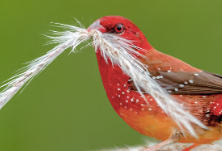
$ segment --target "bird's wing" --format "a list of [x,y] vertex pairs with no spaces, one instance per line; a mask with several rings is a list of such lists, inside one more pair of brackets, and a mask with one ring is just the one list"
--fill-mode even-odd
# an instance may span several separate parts
[[[222,76],[212,73],[204,71],[198,72],[177,72],[157,71],[153,71],[151,72],[150,73],[152,78],[163,88],[171,94],[188,94],[186,95],[193,94],[197,94],[195,95],[202,94],[215,94],[222,93]],[[136,87],[134,85],[133,81],[129,81],[130,86],[131,84],[131,89],[137,91]]]

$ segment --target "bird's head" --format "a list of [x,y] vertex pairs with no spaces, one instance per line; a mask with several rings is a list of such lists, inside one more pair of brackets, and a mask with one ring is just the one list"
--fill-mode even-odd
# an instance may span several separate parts
[[138,47],[148,50],[153,49],[153,48],[148,42],[146,38],[139,28],[131,21],[129,19],[119,16],[106,16],[96,20],[92,25],[88,26],[90,27],[86,30],[90,32],[92,30],[98,30],[103,33],[115,34],[116,35],[122,38],[132,41],[132,43]]

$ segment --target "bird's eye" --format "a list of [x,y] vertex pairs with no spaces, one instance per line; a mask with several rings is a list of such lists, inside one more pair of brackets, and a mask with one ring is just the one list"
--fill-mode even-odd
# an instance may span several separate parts
[[124,30],[124,26],[123,25],[119,23],[120,24],[117,24],[114,28],[115,32],[118,33],[122,33]]

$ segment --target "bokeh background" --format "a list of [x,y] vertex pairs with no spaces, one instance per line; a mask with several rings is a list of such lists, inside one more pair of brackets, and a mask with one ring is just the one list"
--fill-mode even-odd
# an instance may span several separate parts
[[[196,0],[188,0],[184,1],[172,0],[136,0],[113,0],[111,1],[93,0],[0,0],[0,83],[12,76],[16,70],[24,66],[24,63],[41,56],[54,47],[54,45],[45,46],[47,39],[42,35],[49,33],[48,30],[59,30],[49,22],[54,22],[77,25],[74,18],[77,18],[86,28],[95,20],[103,16],[110,15],[120,15],[128,18],[134,22],[143,32],[154,47],[161,52],[169,54],[182,60],[198,68],[217,73],[222,75],[222,1]],[[69,55],[69,49],[60,56],[37,77],[32,81],[20,95],[17,94],[0,112],[0,150],[5,151],[84,151],[130,146],[145,144],[144,139],[149,140],[154,140],[148,137],[145,137],[132,129],[114,112],[106,96],[101,80],[93,47],[76,54]]]

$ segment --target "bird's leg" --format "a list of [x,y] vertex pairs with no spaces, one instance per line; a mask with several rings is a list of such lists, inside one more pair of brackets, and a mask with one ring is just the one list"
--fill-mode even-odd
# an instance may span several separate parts
[[176,142],[181,138],[183,137],[183,134],[177,130],[168,138],[168,139],[158,144],[148,148],[142,151],[153,151],[161,148],[166,145]]
[[158,144],[148,148],[142,151],[153,151],[159,149],[164,146],[174,142],[172,139],[168,139]]

